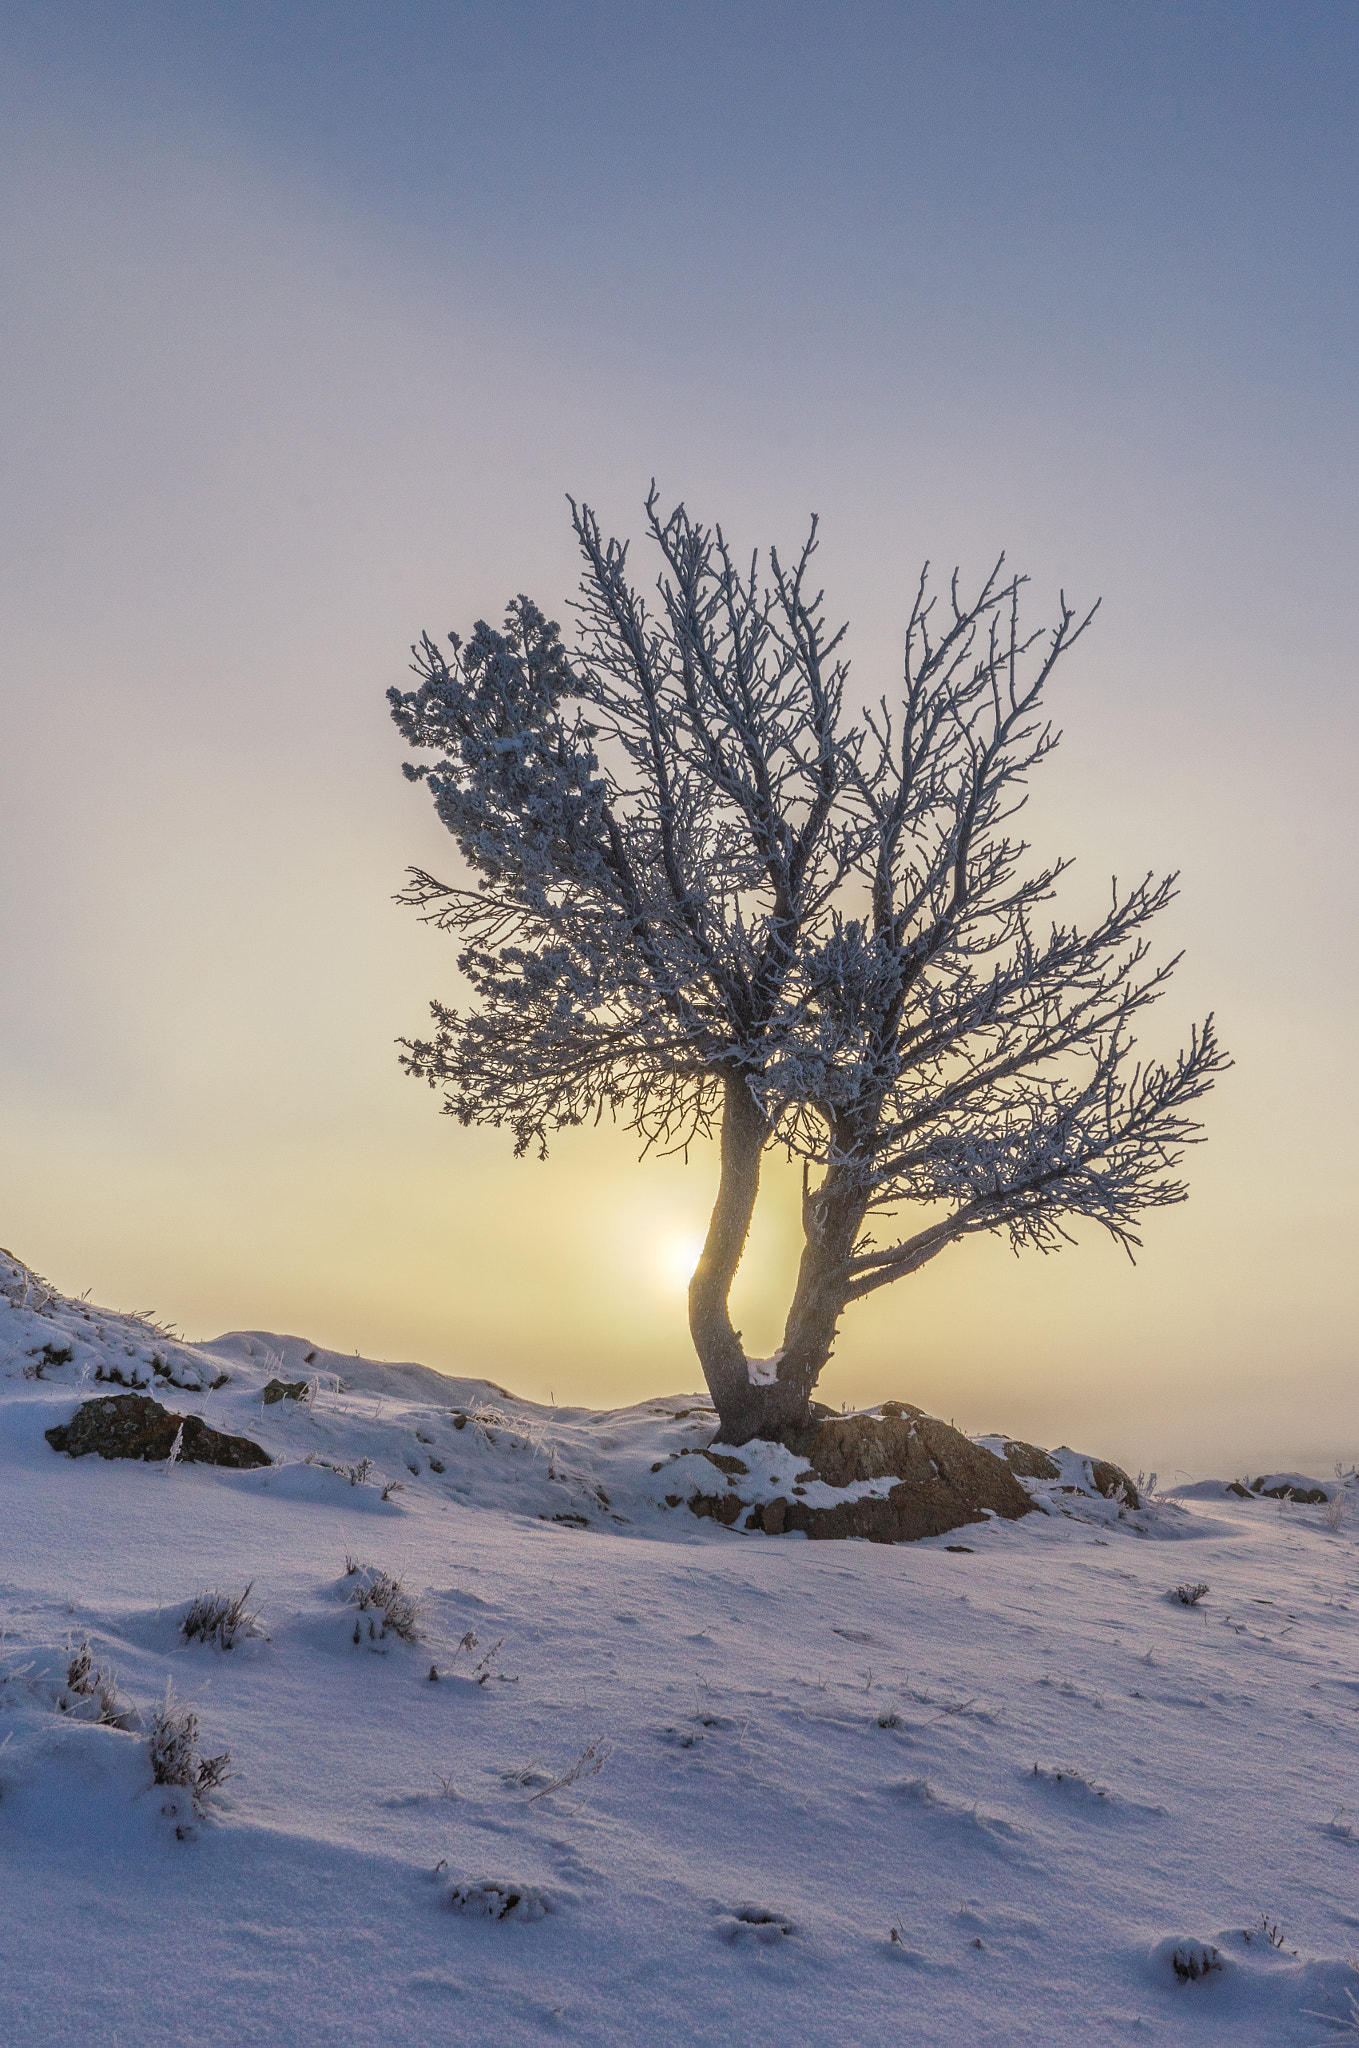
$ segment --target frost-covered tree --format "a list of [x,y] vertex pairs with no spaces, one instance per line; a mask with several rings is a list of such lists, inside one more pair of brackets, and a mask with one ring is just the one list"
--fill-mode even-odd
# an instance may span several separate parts
[[[728,1442],[801,1428],[846,1306],[917,1270],[947,1246],[984,1230],[1048,1252],[1086,1218],[1131,1250],[1142,1213],[1184,1199],[1178,1159],[1200,1130],[1191,1113],[1225,1063],[1210,1018],[1168,1064],[1137,1057],[1133,1021],[1162,992],[1175,963],[1148,965],[1146,928],[1174,895],[1174,876],[1113,888],[1106,912],[1088,931],[1050,921],[1045,911],[1066,863],[1033,866],[1013,827],[1030,775],[1058,743],[1043,704],[1052,674],[1090,624],[1061,600],[1055,624],[1035,632],[1020,624],[1022,579],[997,567],[973,595],[932,596],[922,573],[906,629],[903,679],[855,721],[844,712],[848,667],[810,578],[817,524],[795,561],[739,566],[721,530],[697,526],[682,507],[662,518],[654,487],[645,511],[661,569],[651,602],[630,580],[627,546],[605,537],[591,509],[571,504],[583,565],[574,648],[526,596],[511,601],[502,627],[413,648],[418,688],[389,695],[400,732],[436,760],[405,771],[425,783],[463,856],[468,886],[413,871],[402,899],[457,936],[473,1008],[433,1005],[434,1037],[404,1043],[406,1068],[446,1092],[445,1109],[465,1124],[508,1125],[517,1150],[545,1152],[551,1132],[606,1115],[671,1148],[720,1131],[720,1189],[689,1294],[691,1333]],[[777,1145],[802,1158],[804,1249],[780,1350],[771,1361],[747,1358],[727,1305],[755,1206],[763,1154]]]

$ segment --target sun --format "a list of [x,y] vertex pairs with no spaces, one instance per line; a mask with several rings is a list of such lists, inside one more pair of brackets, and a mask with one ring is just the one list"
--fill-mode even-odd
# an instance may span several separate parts
[[700,1230],[670,1231],[660,1239],[656,1249],[655,1268],[667,1291],[682,1294],[686,1292],[703,1247],[704,1235]]

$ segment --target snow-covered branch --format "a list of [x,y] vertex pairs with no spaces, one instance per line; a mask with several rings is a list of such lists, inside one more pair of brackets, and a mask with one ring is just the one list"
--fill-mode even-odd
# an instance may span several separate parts
[[[1184,1199],[1181,1153],[1200,1133],[1192,1111],[1226,1063],[1209,1020],[1169,1064],[1141,1061],[1132,1025],[1165,990],[1175,962],[1152,963],[1147,930],[1176,893],[1173,875],[1113,889],[1106,912],[1087,929],[1048,921],[1066,863],[1033,866],[1017,826],[1032,775],[1059,742],[1045,702],[1055,672],[1092,623],[1061,598],[1054,625],[1033,631],[1022,622],[1024,580],[998,563],[969,599],[955,574],[941,598],[922,571],[906,630],[902,681],[854,720],[846,714],[845,627],[830,628],[813,578],[817,524],[794,556],[740,564],[721,529],[697,525],[682,506],[664,517],[653,485],[645,518],[660,569],[650,602],[631,577],[628,545],[608,537],[588,505],[570,506],[582,563],[574,647],[527,597],[513,599],[501,627],[414,648],[415,689],[390,693],[394,718],[410,745],[437,757],[405,772],[427,784],[467,871],[451,885],[416,870],[402,899],[456,938],[469,1007],[434,1006],[434,1035],[405,1043],[405,1062],[462,1122],[508,1125],[518,1150],[544,1150],[553,1131],[608,1114],[653,1143],[682,1145],[721,1126],[723,1189],[690,1295],[694,1335],[728,1434],[746,1428],[755,1406],[781,1426],[802,1415],[845,1304],[913,1270],[950,1242],[984,1229],[1046,1252],[1090,1219],[1131,1250],[1143,1213]],[[806,1247],[773,1390],[753,1386],[725,1307],[758,1186],[759,1154],[774,1141],[806,1160]],[[880,1250],[864,1234],[866,1222],[914,1203],[927,1213],[921,1229]]]

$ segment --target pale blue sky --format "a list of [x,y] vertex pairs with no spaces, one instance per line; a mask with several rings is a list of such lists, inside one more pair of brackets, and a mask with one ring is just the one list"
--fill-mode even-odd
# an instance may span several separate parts
[[[1132,1461],[1167,1460],[1184,1391],[1195,1397],[1183,1463],[1359,1451],[1354,1389],[1355,1029],[1356,263],[1359,11],[1356,6],[261,6],[11,6],[0,11],[0,434],[4,445],[0,910],[0,1237],[63,1284],[209,1326],[285,1323],[336,1345],[484,1370],[526,1392],[604,1399],[693,1381],[673,1251],[702,1215],[708,1168],[632,1167],[626,1145],[582,1139],[545,1170],[509,1163],[498,1139],[455,1131],[396,1070],[391,1043],[451,981],[447,950],[389,906],[405,863],[445,852],[406,785],[381,699],[413,637],[493,611],[519,587],[559,612],[573,581],[562,493],[583,493],[626,528],[650,477],[750,542],[791,537],[819,509],[832,606],[848,615],[863,694],[883,688],[920,558],[976,566],[1005,546],[1046,605],[1060,583],[1105,609],[1059,710],[1069,738],[1033,808],[1036,837],[1077,855],[1076,897],[1151,864],[1185,871],[1168,941],[1188,958],[1149,1040],[1164,1048],[1213,1003],[1239,1062],[1214,1106],[1189,1208],[1154,1222],[1135,1275],[1098,1244],[1034,1268],[970,1247],[851,1318],[826,1385],[833,1399],[905,1393],[971,1424],[1087,1438]],[[776,1317],[792,1248],[777,1186],[746,1280],[751,1337]],[[579,1308],[543,1321],[564,1279]]]
[[995,376],[1017,396],[1035,397],[1071,380],[1104,396],[1151,387],[1172,411],[1237,391],[1269,400],[1264,428],[1292,432],[1350,390],[1359,11],[1346,4],[743,6],[205,5],[8,7],[9,93],[39,119],[161,131],[302,183],[419,268],[468,270],[483,305],[541,335],[584,327],[591,344],[683,367],[700,334],[723,370],[750,377],[759,351],[782,365],[807,348],[854,374],[898,375],[915,363]]

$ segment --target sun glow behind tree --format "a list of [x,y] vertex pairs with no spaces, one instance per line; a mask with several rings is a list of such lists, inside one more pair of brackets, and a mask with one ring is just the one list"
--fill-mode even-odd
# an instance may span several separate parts
[[[435,1000],[431,1040],[404,1040],[403,1063],[464,1127],[506,1128],[518,1157],[583,1124],[619,1121],[649,1149],[682,1150],[720,1131],[720,1187],[689,1289],[689,1327],[728,1442],[801,1430],[846,1309],[981,1232],[1045,1254],[1074,1243],[1077,1223],[1095,1223],[1132,1256],[1145,1214],[1185,1200],[1180,1160],[1202,1133],[1195,1108],[1228,1065],[1209,1015],[1169,1059],[1140,1051],[1140,1017],[1166,991],[1176,961],[1152,959],[1147,929],[1175,900],[1175,875],[1112,885],[1105,907],[1083,928],[1060,914],[1067,859],[1039,862],[1018,827],[1035,774],[1058,747],[1047,686],[1091,624],[1062,599],[1049,629],[1020,622],[1024,580],[996,565],[969,597],[956,571],[942,596],[921,572],[906,631],[902,684],[850,714],[844,626],[829,625],[813,573],[818,523],[786,566],[775,548],[739,567],[722,529],[698,526],[681,505],[663,519],[653,483],[645,517],[661,565],[651,606],[629,573],[627,544],[606,538],[592,510],[570,501],[582,567],[575,646],[522,593],[507,605],[504,625],[412,647],[416,689],[387,692],[401,736],[427,759],[403,764],[456,842],[466,875],[450,883],[413,868],[403,900],[461,944],[456,962],[475,999],[458,1010]],[[768,1150],[801,1161],[803,1249],[782,1340],[772,1357],[752,1356],[729,1312]]]
[[[498,615],[511,569],[560,617],[574,576],[558,495],[575,480],[623,521],[650,466],[753,536],[825,513],[825,580],[854,625],[855,680],[897,674],[903,577],[931,548],[982,572],[1005,540],[1044,590],[1102,591],[1105,618],[1044,797],[1040,843],[1077,854],[1072,915],[1095,914],[1107,879],[1152,856],[1186,874],[1166,938],[1186,949],[1167,1037],[1218,1001],[1239,1063],[1215,1101],[1192,1204],[1155,1221],[1136,1274],[1111,1245],[1027,1264],[983,1238],[861,1306],[829,1369],[837,1406],[922,1387],[934,1408],[1043,1439],[1078,1430],[1131,1463],[1309,1461],[1352,1411],[1356,1158],[1334,1135],[1355,1121],[1353,892],[1355,417],[1355,24],[1333,8],[1057,13],[935,11],[907,36],[871,10],[787,26],[756,6],[724,22],[724,67],[669,9],[609,21],[516,8],[386,12],[363,41],[307,34],[298,16],[140,5],[10,10],[0,88],[8,202],[0,227],[10,298],[0,399],[8,454],[4,860],[0,1182],[6,1241],[77,1293],[158,1309],[200,1333],[260,1323],[345,1348],[481,1371],[527,1394],[613,1401],[690,1381],[691,1348],[654,1248],[715,1190],[712,1150],[645,1166],[624,1133],[577,1132],[528,1173],[489,1131],[449,1139],[388,1053],[446,973],[437,940],[389,911],[406,861],[437,865],[445,838],[394,779],[374,688],[400,678],[411,622]],[[799,1247],[798,1186],[770,1161],[732,1312],[756,1352],[775,1348]],[[1261,972],[1281,933],[1306,971]]]

